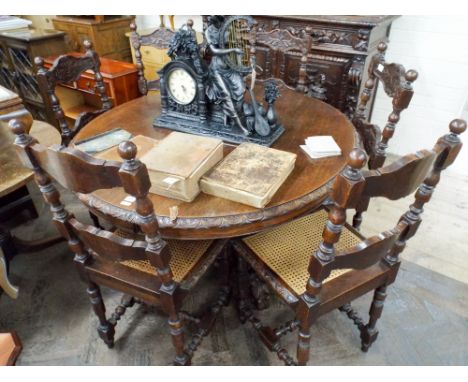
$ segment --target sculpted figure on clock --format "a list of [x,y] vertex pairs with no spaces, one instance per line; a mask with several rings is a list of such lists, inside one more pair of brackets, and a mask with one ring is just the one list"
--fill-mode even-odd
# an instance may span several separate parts
[[234,48],[226,49],[220,48],[220,29],[224,20],[224,16],[210,16],[208,20],[208,26],[205,32],[205,36],[209,47],[213,55],[209,68],[209,81],[206,92],[209,100],[219,106],[228,118],[231,118],[240,129],[247,135],[251,135],[251,130],[247,128],[241,118],[246,88],[242,74],[229,67],[226,62],[226,56],[233,52],[239,55],[243,54],[242,50],[238,48]]

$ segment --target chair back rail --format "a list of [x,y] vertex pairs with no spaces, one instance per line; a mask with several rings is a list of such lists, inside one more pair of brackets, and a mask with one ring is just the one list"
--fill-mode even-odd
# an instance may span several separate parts
[[[428,202],[440,178],[441,172],[453,163],[462,146],[459,135],[466,130],[466,122],[462,120],[455,120],[450,123],[450,132],[439,139],[432,151],[422,150],[414,154],[405,156],[396,162],[379,170],[361,171],[367,159],[365,153],[360,149],[352,149],[346,168],[337,177],[331,189],[331,197],[333,201],[318,249],[311,257],[308,270],[310,275],[303,298],[304,303],[309,304],[317,299],[323,281],[333,269],[343,268],[362,269],[375,264],[383,258],[389,266],[399,263],[398,255],[404,248],[406,241],[416,233],[420,223],[424,204]],[[338,242],[346,217],[346,209],[356,207],[363,195],[368,198],[380,196],[394,200],[402,198],[412,193],[416,188],[415,201],[400,219],[396,227],[371,238],[350,249],[336,253],[334,245]]]
[[146,242],[123,238],[116,235],[111,232],[94,227],[94,226],[83,224],[74,218],[70,218],[69,222],[76,235],[83,243],[86,248],[90,248],[102,258],[109,261],[117,262],[129,260],[146,260]]
[[363,241],[357,245],[342,251],[336,253],[333,261],[326,263],[323,267],[317,264],[317,258],[312,256],[309,266],[309,274],[316,280],[324,280],[329,276],[332,270],[339,269],[364,269],[369,267],[381,260],[393,247],[399,236],[406,226],[402,223],[391,230],[383,232],[368,239]]
[[[99,57],[92,47],[91,41],[84,40],[85,54],[82,58],[68,55],[62,55],[57,58],[50,69],[45,69],[44,59],[41,57],[36,57],[35,62],[37,69],[36,75],[39,87],[44,99],[51,107],[57,120],[62,136],[62,145],[67,146],[80,129],[88,123],[88,122],[112,107],[112,103],[106,92],[102,75],[100,71],[100,62]],[[74,126],[70,129],[69,125],[66,119],[65,114],[55,93],[55,89],[58,84],[68,84],[78,80],[83,72],[88,70],[92,70],[95,78],[95,87],[102,103],[102,109],[98,111],[88,112],[81,113],[76,120]]]
[[[275,29],[269,32],[259,31],[256,23],[253,28],[250,40],[251,46],[251,55],[254,57],[256,53],[256,46],[265,46],[275,52],[275,55],[280,54],[280,58],[279,65],[274,65],[267,59],[265,63],[265,67],[263,71],[266,79],[273,77],[276,78],[284,78],[284,73],[286,69],[286,53],[293,51],[299,52],[301,55],[299,66],[298,79],[295,88],[298,91],[306,93],[307,87],[307,66],[308,53],[311,47],[312,39],[309,28],[302,31],[302,37],[294,36],[290,31],[283,29]],[[272,68],[274,71],[272,74]]]
[[21,149],[18,149],[23,165],[33,170],[36,165],[44,171],[61,185],[73,192],[77,192],[87,194],[95,191],[99,189],[108,189],[116,187],[121,187],[121,181],[119,175],[120,163],[96,158],[76,149],[55,145],[48,147],[42,145],[38,143],[32,143],[28,149],[32,156],[28,158],[22,155]]

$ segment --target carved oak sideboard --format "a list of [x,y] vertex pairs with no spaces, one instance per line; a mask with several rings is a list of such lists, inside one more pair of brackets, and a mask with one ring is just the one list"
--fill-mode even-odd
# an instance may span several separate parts
[[[342,111],[349,117],[354,114],[361,88],[367,78],[367,67],[371,56],[376,53],[378,42],[387,41],[391,25],[398,16],[383,16],[379,15],[365,16],[265,16],[253,16],[258,24],[258,29],[268,31],[279,28],[289,30],[294,36],[303,37],[305,33],[312,35],[312,45],[308,55],[307,69],[308,85],[308,95],[318,98],[332,105]],[[289,85],[295,86],[298,78],[300,57],[300,52],[290,51],[285,53],[285,57],[280,60],[277,56],[279,52],[273,51],[267,47],[257,46],[257,63],[261,69],[258,74],[259,79],[270,73],[279,73],[279,77]],[[277,65],[280,61],[282,67],[277,70],[272,70],[272,66]],[[370,114],[372,109],[374,98],[368,102]]]

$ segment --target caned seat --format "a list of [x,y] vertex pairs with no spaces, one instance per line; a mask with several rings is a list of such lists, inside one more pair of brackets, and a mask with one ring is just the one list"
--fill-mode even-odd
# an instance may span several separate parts
[[[305,365],[308,361],[311,336],[310,327],[321,315],[338,308],[352,320],[360,332],[362,350],[367,351],[378,335],[376,324],[382,313],[387,287],[395,281],[400,264],[399,255],[404,249],[408,240],[415,235],[422,220],[422,213],[440,179],[441,172],[454,162],[462,146],[459,135],[466,130],[466,121],[454,119],[450,124],[450,132],[439,139],[432,150],[423,150],[403,157],[393,163],[378,170],[361,171],[368,159],[363,150],[353,149],[350,154],[348,164],[336,178],[330,190],[330,204],[324,209],[281,226],[249,237],[235,240],[232,245],[238,254],[238,302],[241,321],[250,321],[269,350],[277,353],[278,357],[288,365]],[[393,200],[398,200],[416,191],[415,199],[408,211],[403,214],[395,226],[377,235],[367,238],[346,224],[346,210],[355,208],[362,198],[384,197]],[[255,315],[246,296],[246,262],[256,273],[295,313],[295,318],[276,328],[265,326]],[[351,306],[349,302],[371,291],[375,292],[369,312],[369,320],[367,324]],[[297,359],[292,358],[280,342],[281,337],[298,329]]]
[[[307,270],[311,255],[318,247],[322,238],[322,231],[329,215],[324,208],[318,211],[272,229],[243,239],[244,243],[277,275],[292,292],[298,296],[305,292],[305,288],[309,275]],[[338,250],[348,249],[360,243],[362,239],[358,234],[345,227],[335,247]],[[323,281],[325,283],[351,270],[352,269],[336,269]]]
[[[167,240],[171,253],[171,257],[169,264],[173,274],[174,281],[178,283],[182,283],[194,268],[203,260],[202,258],[207,252],[208,248],[212,245],[213,241],[211,240],[190,240],[186,241],[180,240]],[[128,267],[154,276],[158,276],[156,268],[152,266],[148,260],[129,260],[121,262],[121,264]]]

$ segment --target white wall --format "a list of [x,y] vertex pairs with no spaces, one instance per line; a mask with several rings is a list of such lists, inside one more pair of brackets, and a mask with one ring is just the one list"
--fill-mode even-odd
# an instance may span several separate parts
[[[157,28],[160,24],[160,19],[158,15],[136,15],[136,23],[139,29],[152,28]],[[174,19],[175,28],[179,28],[186,23],[187,19],[191,18],[194,22],[194,26],[193,28],[197,31],[202,31],[203,29],[202,20],[202,16],[176,15]],[[166,15],[164,20],[166,27],[170,27],[170,23]]]
[[[431,148],[438,137],[447,132],[449,122],[455,118],[468,118],[468,110],[464,110],[468,94],[468,30],[466,26],[466,17],[448,16],[403,16],[393,22],[390,37],[390,41],[386,57],[388,62],[396,62],[404,65],[406,69],[416,69],[420,74],[414,85],[415,93],[409,108],[402,113],[394,136],[389,145],[389,151],[400,155],[410,153],[421,148]],[[371,121],[383,127],[391,110],[391,101],[379,85]],[[468,175],[468,132],[461,137],[466,143],[451,170]]]

